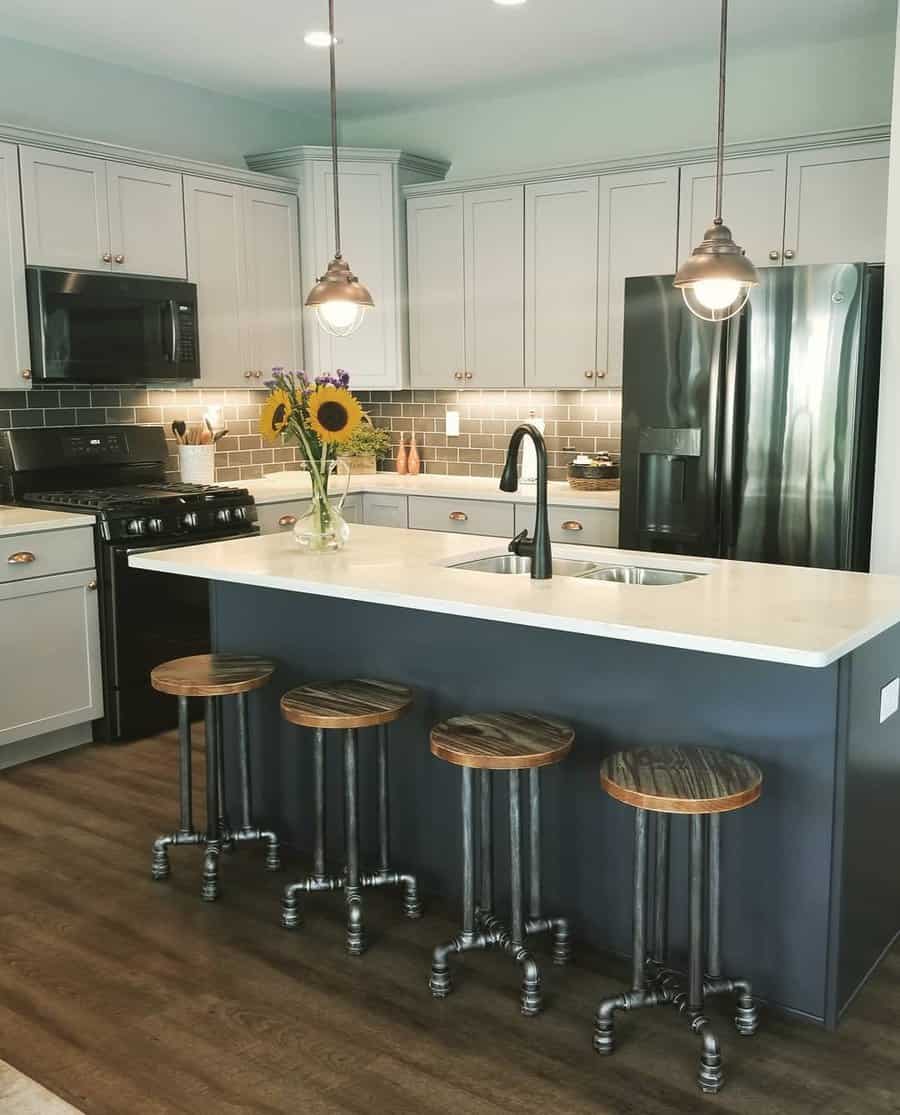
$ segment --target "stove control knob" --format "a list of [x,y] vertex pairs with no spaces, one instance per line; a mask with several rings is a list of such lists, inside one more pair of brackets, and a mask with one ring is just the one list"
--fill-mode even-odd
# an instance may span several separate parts
[[226,524],[230,522],[232,518],[232,511],[228,508],[222,508],[217,511],[216,516],[217,520],[222,524]]
[[183,525],[189,529],[193,528],[197,526],[198,520],[196,512],[187,512],[183,518]]
[[133,535],[144,535],[146,528],[146,521],[143,519],[136,519],[138,518],[128,521],[126,529],[128,534]]
[[164,525],[162,519],[158,518],[150,518],[147,524],[149,532],[155,534],[162,533]]
[[246,518],[246,513],[244,507],[237,507],[232,510],[232,518],[236,521],[244,521]]

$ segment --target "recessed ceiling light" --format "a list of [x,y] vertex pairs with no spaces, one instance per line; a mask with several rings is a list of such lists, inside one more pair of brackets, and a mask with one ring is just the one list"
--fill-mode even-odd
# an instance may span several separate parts
[[[309,30],[304,35],[304,43],[310,46],[320,48],[328,48],[332,42],[332,37],[328,30]],[[336,46],[339,41],[336,36],[334,40]]]

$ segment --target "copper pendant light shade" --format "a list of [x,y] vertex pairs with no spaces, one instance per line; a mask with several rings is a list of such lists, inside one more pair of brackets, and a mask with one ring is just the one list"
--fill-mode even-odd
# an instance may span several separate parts
[[713,223],[706,231],[703,240],[679,268],[674,280],[674,286],[681,290],[686,304],[695,316],[711,321],[725,320],[739,313],[746,303],[751,289],[759,283],[759,277],[755,267],[732,237],[731,231],[722,221],[722,200],[724,169],[725,95],[728,0],[722,0],[720,42],[718,123],[716,158],[716,211]]
[[341,247],[336,89],[335,33],[334,0],[329,0],[330,66],[330,89],[335,252],[326,272],[317,281],[307,296],[305,305],[316,310],[317,319],[323,330],[333,336],[344,337],[354,333],[361,325],[367,309],[375,306],[370,292],[359,280],[343,257]]

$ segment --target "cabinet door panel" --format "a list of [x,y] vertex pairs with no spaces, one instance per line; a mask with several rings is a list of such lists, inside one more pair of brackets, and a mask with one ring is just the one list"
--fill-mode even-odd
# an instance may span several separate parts
[[524,386],[524,187],[475,190],[464,195],[464,241],[466,328],[466,386],[474,388],[515,388]]
[[465,292],[463,230],[463,199],[461,193],[437,197],[431,196],[410,199],[407,206],[409,305],[410,359],[412,387],[432,387],[452,389],[462,385],[455,377],[465,369]]
[[[341,228],[346,257],[353,271],[372,294],[374,308],[368,310],[360,328],[349,337],[333,338],[318,326],[313,313],[306,315],[313,353],[313,369],[318,372],[349,371],[353,386],[362,389],[386,389],[400,387],[402,375],[395,279],[396,269],[396,248],[394,238],[394,185],[392,167],[359,162],[342,162],[340,168]],[[315,264],[321,274],[334,253],[333,172],[330,164],[316,164],[314,168],[315,210],[324,217],[316,225]]]
[[596,369],[597,350],[598,179],[589,178],[528,185],[525,194],[525,375],[528,386],[585,388],[594,382],[584,374]]
[[89,587],[94,577],[93,571],[40,578],[0,586],[0,654],[4,663],[4,698],[0,712],[0,745],[91,720],[103,715],[97,592]]
[[113,268],[129,273],[185,279],[186,275],[185,246],[185,230],[181,175],[167,171],[110,162],[107,166],[111,250],[113,254]]
[[889,147],[887,141],[792,153],[788,157],[788,180],[785,231],[785,249],[793,251],[792,265],[845,262],[882,262],[885,256]]
[[363,521],[368,525],[402,528],[409,526],[407,497],[403,495],[368,493],[363,494]]
[[512,538],[514,524],[514,505],[510,503],[426,496],[410,496],[408,500],[409,528]]
[[22,378],[22,373],[30,364],[30,351],[27,320],[22,216],[19,185],[18,154],[15,145],[0,144],[0,388],[24,388],[30,386],[30,380]]
[[188,276],[198,287],[201,375],[205,385],[248,385],[250,364],[242,322],[242,267],[243,245],[242,188],[236,185],[200,178],[187,177],[184,181]]
[[[757,267],[780,265],[784,234],[784,219],[786,160],[784,154],[768,157],[731,159],[726,161],[723,188],[723,215],[725,224],[732,229],[736,240]],[[715,165],[711,163],[684,167],[681,171],[681,197],[678,260],[683,261],[702,240],[705,231],[712,223],[715,210]],[[775,252],[777,259],[769,258]]]
[[674,272],[676,264],[679,177],[677,168],[664,168],[660,170],[604,176],[600,179],[599,232],[598,386],[621,387],[622,379],[625,279],[632,276],[668,274]]
[[21,146],[20,151],[26,256],[28,264],[60,268],[98,270],[110,269],[113,265],[102,258],[111,251],[109,230],[106,162],[100,159]]
[[243,307],[251,370],[262,372],[252,382],[259,387],[273,367],[299,368],[301,363],[299,244],[297,197],[264,189],[244,188],[244,232],[245,254]]

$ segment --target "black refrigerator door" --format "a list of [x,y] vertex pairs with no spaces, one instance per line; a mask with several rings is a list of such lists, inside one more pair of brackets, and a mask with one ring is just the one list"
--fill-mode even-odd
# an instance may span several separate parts
[[827,568],[867,569],[874,460],[874,430],[880,336],[881,270],[858,263],[767,269],[742,318],[740,351],[734,368],[734,406],[727,421],[733,432],[733,446],[724,449],[722,500],[724,557]]
[[628,278],[625,302],[620,522],[620,546],[630,549],[711,556],[720,554],[720,472],[725,358],[729,332],[720,325],[699,320],[688,311],[679,292],[672,287],[672,276]]

